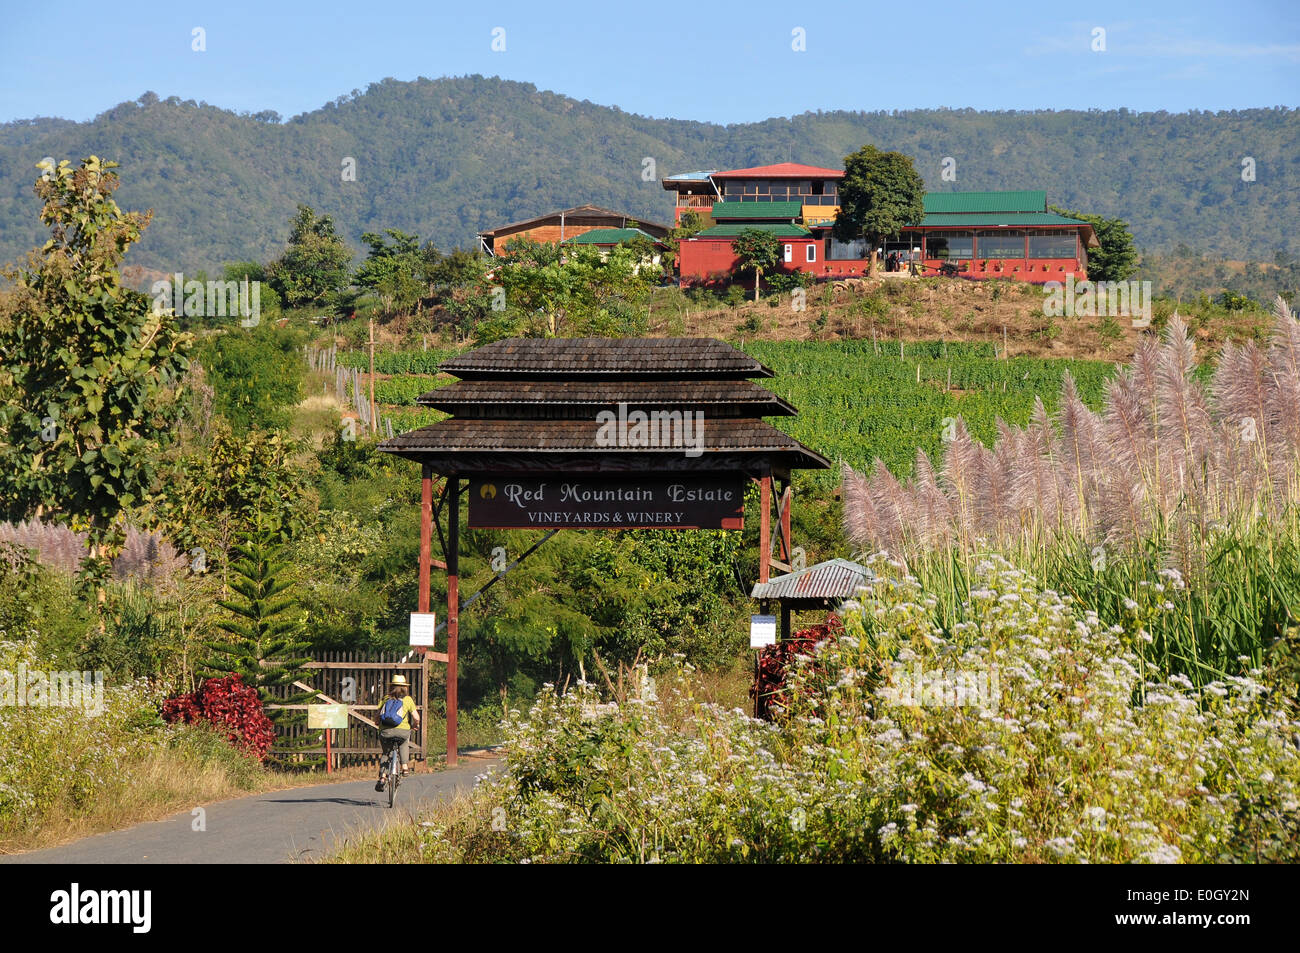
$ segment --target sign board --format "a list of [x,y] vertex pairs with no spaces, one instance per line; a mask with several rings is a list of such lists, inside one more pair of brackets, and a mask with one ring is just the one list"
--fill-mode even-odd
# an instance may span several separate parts
[[344,704],[314,704],[307,707],[309,729],[337,729],[342,730],[348,728],[348,706]]
[[750,648],[759,648],[776,644],[777,636],[777,621],[775,615],[752,615],[750,625]]
[[471,528],[598,528],[609,529],[646,528],[743,529],[744,477],[733,475],[683,473],[628,476],[603,474],[535,477],[516,475],[470,477],[468,523]]
[[436,626],[436,614],[413,612],[410,616],[409,645],[417,647],[421,646],[430,647],[434,645]]

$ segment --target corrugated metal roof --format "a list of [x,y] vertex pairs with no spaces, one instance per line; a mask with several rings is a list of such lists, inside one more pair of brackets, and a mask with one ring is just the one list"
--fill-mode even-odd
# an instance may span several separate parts
[[618,244],[629,242],[638,237],[642,237],[659,245],[658,239],[638,228],[601,228],[582,233],[565,239],[563,244]]
[[811,232],[802,226],[789,224],[757,223],[736,223],[715,226],[697,234],[694,238],[726,238],[735,237],[747,230],[758,230],[772,233],[780,237],[811,237]]
[[552,219],[557,223],[562,215],[566,220],[580,223],[582,219],[595,219],[618,220],[620,228],[626,221],[631,221],[664,235],[670,230],[669,226],[649,221],[642,217],[588,204],[562,210],[558,210],[478,232],[480,238],[494,238],[499,232],[521,230],[525,227],[538,226]]
[[664,181],[668,182],[677,181],[707,181],[709,177],[715,174],[715,170],[703,170],[677,174],[665,177]]
[[1012,191],[944,192],[925,193],[924,200],[925,213],[985,213],[1008,212],[1045,212],[1047,208],[1045,190],[1016,190]]
[[1088,223],[1049,212],[1035,213],[927,213],[920,224],[927,227],[963,227],[967,228],[1020,226],[1079,225],[1087,226]]
[[724,201],[715,203],[709,213],[717,222],[727,219],[796,219],[802,214],[803,204],[799,201]]
[[714,173],[714,178],[841,178],[845,175],[843,170],[786,162],[778,164],[723,171]]
[[853,597],[869,573],[868,568],[848,560],[838,558],[815,564],[799,571],[771,578],[768,583],[756,583],[751,592],[751,598],[767,600],[841,600]]

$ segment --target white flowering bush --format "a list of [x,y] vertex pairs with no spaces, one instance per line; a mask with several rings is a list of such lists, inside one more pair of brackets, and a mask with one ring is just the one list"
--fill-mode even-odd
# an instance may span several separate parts
[[[844,607],[845,637],[822,645],[814,664],[799,673],[804,689],[789,729],[827,774],[859,782],[877,836],[873,856],[910,861],[1210,861],[1275,857],[1289,848],[1300,803],[1300,726],[1290,702],[1263,690],[1258,671],[1196,689],[1185,676],[1149,682],[1134,642],[1145,639],[1149,607],[1133,606],[1134,631],[1101,625],[1093,611],[1078,612],[1056,592],[1038,590],[1026,574],[995,558],[978,566],[964,620],[947,636],[935,627],[919,585],[907,575],[876,576],[857,603]],[[970,675],[996,690],[957,702],[900,704],[898,687],[913,682],[918,662],[921,669]],[[884,658],[884,675],[872,671]]]
[[[776,724],[693,701],[687,674],[617,704],[599,700],[593,686],[541,694],[526,718],[516,711],[507,722],[506,773],[474,790],[472,809],[422,828],[425,859],[511,859],[523,861],[746,861],[835,860],[925,862],[973,861],[1206,862],[1293,857],[1300,800],[1300,729],[1291,702],[1264,690],[1256,674],[1195,688],[1185,677],[1150,682],[1133,644],[1144,630],[1107,627],[1001,560],[980,564],[962,624],[948,634],[934,626],[931,601],[914,580],[876,560],[873,581],[841,612],[846,632],[828,640],[791,677],[793,703]],[[1149,615],[1141,605],[1134,610],[1135,627]],[[916,692],[923,670],[937,677]]]

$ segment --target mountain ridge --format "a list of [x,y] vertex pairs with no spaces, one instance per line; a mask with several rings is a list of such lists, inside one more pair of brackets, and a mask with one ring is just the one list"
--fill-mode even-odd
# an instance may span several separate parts
[[[478,231],[559,208],[591,203],[670,223],[673,202],[657,181],[664,175],[704,168],[737,168],[788,160],[839,167],[845,155],[867,142],[912,154],[928,187],[937,191],[1045,188],[1053,205],[1128,219],[1140,248],[1169,252],[1181,244],[1219,257],[1269,259],[1277,252],[1300,256],[1300,240],[1285,227],[1300,211],[1300,116],[1291,107],[1189,113],[1056,110],[983,111],[966,108],[876,111],[820,111],[732,125],[644,116],[535,88],[532,84],[475,75],[455,78],[381,81],[286,120],[269,110],[255,115],[148,93],[83,122],[42,116],[0,124],[0,262],[14,259],[46,238],[32,187],[42,157],[73,159],[93,153],[120,163],[122,207],[155,210],[154,222],[128,261],[167,272],[213,270],[225,261],[272,258],[282,248],[295,207],[301,202],[331,216],[354,249],[362,232],[397,227],[443,247],[471,245]],[[956,182],[941,180],[941,162],[956,159]],[[1242,181],[1242,159],[1254,159],[1256,181]],[[355,160],[356,181],[342,180],[343,161]],[[653,179],[642,179],[646,158],[654,160]]]

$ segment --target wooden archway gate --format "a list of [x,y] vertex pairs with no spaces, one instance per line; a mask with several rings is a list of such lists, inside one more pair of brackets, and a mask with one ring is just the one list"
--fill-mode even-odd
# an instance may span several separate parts
[[[510,339],[481,347],[445,362],[440,369],[461,379],[421,396],[418,402],[453,414],[449,419],[384,440],[378,449],[421,463],[418,612],[430,612],[432,568],[447,571],[446,652],[425,650],[429,659],[447,664],[447,764],[457,764],[458,622],[463,603],[459,595],[460,498],[469,490],[468,524],[473,528],[524,529],[603,528],[741,529],[745,482],[757,482],[760,496],[759,582],[767,582],[771,568],[791,570],[791,471],[796,468],[829,468],[830,461],[763,421],[766,416],[794,416],[794,407],[747,379],[772,376],[770,369],[727,344],[711,339]],[[433,558],[432,539],[436,529],[445,558]],[[434,477],[444,477],[435,507]]]

